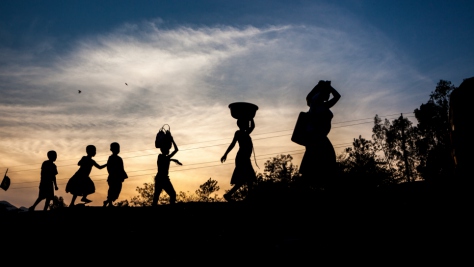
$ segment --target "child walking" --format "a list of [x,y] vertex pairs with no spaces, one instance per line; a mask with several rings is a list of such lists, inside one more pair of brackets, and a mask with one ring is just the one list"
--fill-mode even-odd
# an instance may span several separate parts
[[39,202],[45,199],[45,205],[43,210],[45,211],[49,208],[50,203],[54,198],[54,190],[58,190],[57,184],[56,182],[57,168],[54,162],[57,158],[57,153],[54,151],[48,151],[47,154],[48,160],[44,161],[41,168],[41,178],[39,188],[39,194],[37,199],[34,203],[29,209],[29,211],[34,211]]
[[170,150],[171,149],[167,148],[160,147],[161,152],[158,156],[157,163],[158,171],[155,177],[155,185],[152,206],[157,206],[158,200],[162,190],[164,190],[169,195],[170,199],[170,204],[175,204],[176,200],[176,193],[171,182],[169,178],[169,170],[170,162],[172,161],[179,165],[183,164],[176,159],[171,159],[178,151],[178,147],[171,136],[171,141],[174,147],[174,151],[169,155]]
[[122,188],[122,184],[124,180],[128,177],[124,169],[123,159],[118,155],[120,152],[120,146],[117,142],[110,143],[110,150],[113,154],[109,156],[107,163],[107,170],[109,174],[107,181],[109,186],[107,198],[104,202],[103,207],[113,207],[113,202],[118,199]]
[[82,196],[81,201],[89,204],[92,200],[87,199],[87,196],[95,192],[95,186],[93,182],[89,176],[93,166],[99,169],[101,169],[107,166],[107,164],[103,165],[99,165],[92,159],[96,154],[96,147],[92,145],[87,145],[86,150],[87,156],[83,156],[78,163],[80,167],[78,171],[70,178],[66,186],[66,192],[73,195],[70,205],[70,207],[74,207],[77,196]]
[[238,119],[237,124],[239,128],[235,133],[232,141],[225,153],[221,159],[222,164],[225,162],[228,154],[234,147],[237,142],[239,143],[239,148],[235,160],[235,168],[231,180],[231,185],[235,185],[222,197],[228,201],[232,201],[231,196],[241,187],[246,183],[248,187],[248,192],[247,197],[252,194],[254,180],[256,182],[256,175],[251,163],[251,156],[253,149],[253,145],[250,133],[255,129],[255,124],[253,119],[250,120],[250,127],[249,124],[249,120],[243,119]]

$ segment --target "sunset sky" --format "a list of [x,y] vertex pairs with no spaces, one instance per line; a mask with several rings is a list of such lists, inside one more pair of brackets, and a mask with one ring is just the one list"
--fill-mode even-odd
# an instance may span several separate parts
[[[474,1],[366,1],[362,0],[332,1],[206,1],[185,0],[181,1],[24,1],[2,0],[0,4],[0,174],[7,170],[12,183],[8,191],[0,190],[0,200],[6,200],[16,206],[30,207],[37,197],[41,165],[50,149],[57,152],[59,195],[69,204],[72,195],[65,192],[65,184],[78,168],[77,164],[90,143],[97,147],[96,162],[106,164],[111,141],[120,143],[122,156],[129,177],[124,183],[120,200],[127,199],[137,194],[135,187],[151,181],[156,172],[156,161],[159,150],[154,148],[154,137],[163,124],[168,124],[180,150],[175,156],[184,166],[171,165],[170,177],[176,191],[193,192],[209,178],[217,180],[221,188],[219,195],[229,188],[237,147],[229,154],[226,164],[219,163],[237,128],[227,105],[234,102],[251,102],[259,107],[255,119],[256,127],[252,135],[258,167],[254,164],[256,172],[263,172],[265,161],[279,154],[290,154],[294,156],[293,162],[299,166],[304,147],[291,142],[290,137],[299,112],[308,110],[305,100],[307,94],[319,80],[329,80],[342,97],[333,109],[333,127],[329,137],[338,153],[357,137],[371,138],[372,118],[377,114],[383,118],[395,119],[400,112],[407,116],[426,101],[440,79],[447,80],[457,86],[466,78],[474,76]],[[92,169],[91,177],[96,186],[96,193],[89,196],[93,205],[101,205],[107,194],[107,170]]]

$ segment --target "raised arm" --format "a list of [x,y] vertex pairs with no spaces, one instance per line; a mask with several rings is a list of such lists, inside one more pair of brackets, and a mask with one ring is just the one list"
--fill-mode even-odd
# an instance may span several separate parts
[[223,164],[226,160],[227,154],[233,149],[237,141],[237,136],[239,132],[240,131],[236,131],[234,135],[234,137],[231,143],[223,156],[222,156],[221,161]]
[[178,151],[178,148],[173,138],[174,137],[171,137],[172,145],[173,143],[174,151],[171,153],[170,153],[168,157],[170,158],[174,156]]
[[341,96],[331,85],[330,90],[330,92],[333,96],[330,100],[325,103],[328,109],[329,108],[333,107],[338,101],[341,97]]
[[255,123],[253,117],[250,122],[251,125],[250,126],[248,133],[249,134],[253,131],[255,127]]

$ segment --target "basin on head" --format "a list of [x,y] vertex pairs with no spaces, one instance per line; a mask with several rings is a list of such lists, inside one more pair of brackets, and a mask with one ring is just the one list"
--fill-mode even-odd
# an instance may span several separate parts
[[258,110],[258,106],[254,104],[245,102],[234,102],[236,103],[231,103],[229,106],[231,112],[231,116],[236,119],[241,119],[250,120],[254,118],[257,110]]

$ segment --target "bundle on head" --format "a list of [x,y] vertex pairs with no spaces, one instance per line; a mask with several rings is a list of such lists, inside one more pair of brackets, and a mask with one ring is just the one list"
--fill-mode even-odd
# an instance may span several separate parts
[[321,94],[319,95],[326,97],[324,98],[329,98],[329,95],[331,87],[331,81],[328,81],[320,80],[317,85],[313,88],[307,96],[306,98],[307,104],[309,107],[311,105],[311,101],[316,94]]

